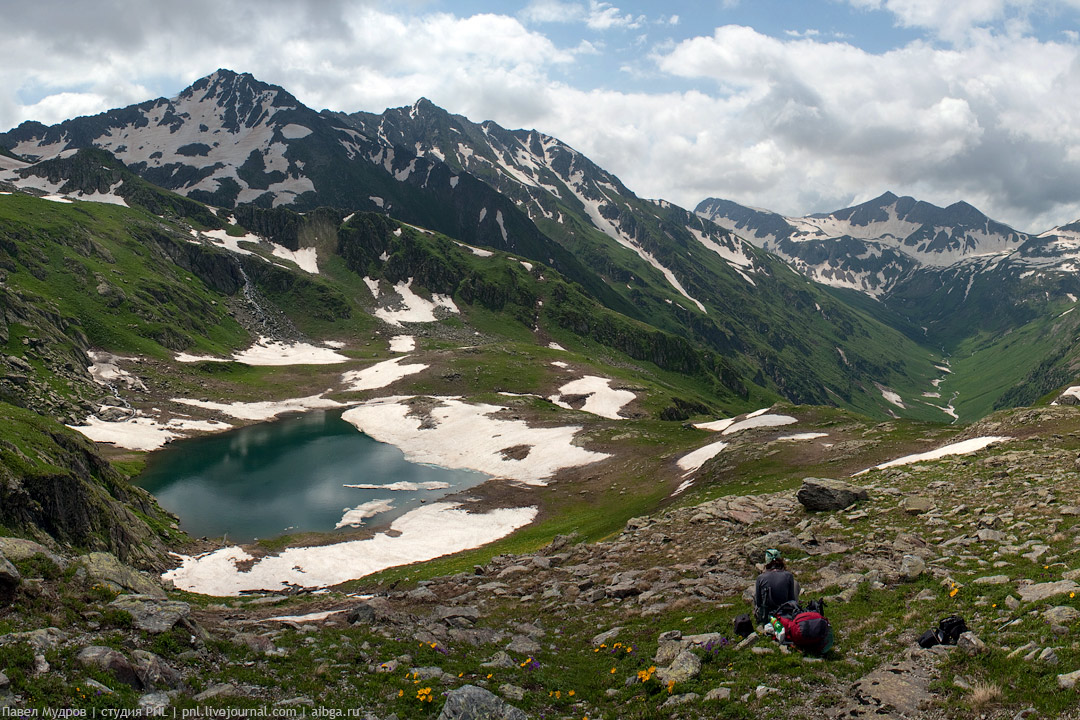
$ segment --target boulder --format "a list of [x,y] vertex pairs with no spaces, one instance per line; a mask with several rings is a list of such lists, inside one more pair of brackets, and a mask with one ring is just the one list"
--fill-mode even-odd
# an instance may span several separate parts
[[1043,617],[1053,625],[1067,625],[1080,618],[1080,610],[1070,606],[1055,606],[1043,612]]
[[796,494],[797,499],[807,510],[816,511],[829,511],[845,509],[857,501],[869,499],[866,489],[838,480],[817,478],[804,478],[802,486]]
[[956,646],[958,650],[972,656],[985,652],[987,649],[986,645],[973,633],[969,631],[961,634],[957,641]]
[[21,575],[15,567],[7,559],[3,554],[0,554],[0,592],[5,591],[10,591],[17,587],[22,580]]
[[142,573],[122,563],[112,553],[100,552],[94,552],[82,557],[81,561],[85,567],[90,578],[105,583],[114,588],[121,591],[127,591],[158,598],[165,598],[165,593],[159,583]]
[[135,628],[156,634],[166,632],[190,616],[190,607],[187,603],[160,599],[156,597],[144,595],[123,595],[109,603],[109,607],[127,612],[132,616]]
[[1063,581],[1049,582],[1020,586],[1017,591],[1020,597],[1023,602],[1032,602],[1044,600],[1051,597],[1080,590],[1080,585],[1073,581],[1069,580],[1061,580]]
[[528,720],[526,713],[506,702],[486,689],[471,685],[466,685],[450,691],[437,720]]
[[139,680],[144,688],[150,690],[161,688],[177,689],[183,680],[178,671],[170,666],[161,658],[155,654],[144,650],[133,650],[131,664]]
[[662,685],[670,682],[683,683],[699,675],[702,667],[702,661],[697,655],[687,649],[679,653],[668,667],[657,669],[656,676]]
[[19,562],[29,559],[39,554],[44,556],[62,569],[68,565],[67,561],[44,546],[36,542],[22,538],[6,537],[0,537],[0,554],[12,561]]
[[912,555],[908,554],[903,556],[899,573],[902,578],[906,580],[913,580],[920,576],[926,569],[925,561],[917,555]]
[[85,667],[95,669],[109,673],[119,681],[139,690],[143,685],[132,663],[119,651],[103,646],[87,646],[78,653],[76,661]]
[[931,499],[923,496],[908,496],[903,499],[902,506],[906,513],[914,515],[920,515],[930,511],[934,508],[934,504]]
[[1057,682],[1060,689],[1073,689],[1080,680],[1080,669],[1069,673],[1057,675]]

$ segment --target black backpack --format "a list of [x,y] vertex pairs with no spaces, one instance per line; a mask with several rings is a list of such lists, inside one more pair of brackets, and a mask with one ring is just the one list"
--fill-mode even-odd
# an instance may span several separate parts
[[741,637],[745,638],[754,632],[754,625],[749,615],[747,614],[741,614],[734,619],[734,632]]
[[929,648],[939,644],[950,645],[955,645],[962,634],[968,631],[965,620],[956,615],[951,615],[941,620],[936,628],[928,630],[919,637],[918,644],[923,648]]

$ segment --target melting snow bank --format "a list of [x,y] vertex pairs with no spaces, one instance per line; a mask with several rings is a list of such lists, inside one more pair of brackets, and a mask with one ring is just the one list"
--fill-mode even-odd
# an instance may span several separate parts
[[118,422],[104,421],[89,415],[84,426],[68,426],[95,442],[109,443],[122,448],[139,451],[149,451],[159,449],[171,440],[187,436],[185,431],[202,431],[215,432],[233,429],[228,423],[187,419],[173,419],[165,423],[161,423],[149,417],[136,417]]
[[684,477],[699,469],[706,461],[714,457],[727,447],[729,443],[722,441],[718,441],[695,450],[680,458],[676,463],[678,467],[684,471]]
[[367,518],[393,509],[393,501],[389,499],[376,499],[360,505],[351,509],[346,508],[340,521],[336,524],[335,529],[339,529],[346,526],[356,527],[364,524],[363,520]]
[[308,343],[276,341],[266,337],[260,337],[257,342],[248,349],[235,353],[229,358],[219,358],[211,356],[197,356],[181,353],[175,356],[176,361],[186,363],[204,361],[224,362],[233,360],[254,366],[281,366],[310,364],[317,365],[346,363],[350,358],[338,353],[332,348],[313,345]]
[[621,408],[634,400],[636,396],[633,392],[611,388],[611,379],[588,375],[576,380],[572,381],[558,388],[560,393],[547,398],[554,404],[567,409],[574,409],[563,398],[569,396],[586,396],[584,404],[579,410],[610,419],[623,419],[619,412]]
[[427,481],[418,483],[409,481],[399,481],[383,485],[371,483],[345,484],[343,486],[349,488],[378,490],[389,491],[405,491],[428,490],[448,489],[452,486],[448,483],[439,481]]
[[406,376],[420,372],[428,368],[427,364],[398,365],[409,356],[402,356],[378,363],[360,370],[346,372],[342,376],[342,381],[347,384],[346,391],[358,391],[382,388],[387,386]]
[[880,464],[854,474],[861,475],[872,469],[882,469],[929,460],[933,460],[948,456],[969,454],[979,451],[992,444],[1013,439],[1009,437],[997,436],[987,436],[967,440],[947,445],[937,449],[923,453],[906,456]]
[[467,513],[459,504],[435,503],[409,512],[394,521],[390,529],[396,536],[380,533],[369,539],[316,547],[290,548],[277,555],[256,560],[250,570],[242,571],[236,565],[255,559],[239,547],[229,547],[199,556],[178,556],[181,566],[163,574],[163,579],[172,581],[179,588],[191,592],[219,596],[235,596],[245,591],[278,591],[294,586],[313,588],[330,586],[357,579],[390,567],[423,561],[477,547],[495,541],[528,524],[536,517],[537,507],[495,509],[486,513]]
[[302,248],[294,251],[287,248],[281,245],[273,244],[272,249],[272,254],[277,257],[292,261],[303,270],[311,274],[319,274],[317,259],[317,250],[313,247]]
[[282,414],[310,410],[343,407],[342,403],[326,398],[320,395],[275,401],[220,403],[182,398],[172,398],[173,402],[216,411],[240,419],[258,421],[270,419]]
[[408,397],[389,397],[368,401],[343,413],[342,418],[375,440],[398,446],[410,462],[477,471],[499,478],[506,478],[534,485],[544,485],[545,481],[561,469],[589,464],[606,459],[611,455],[586,450],[573,444],[574,437],[583,427],[575,426],[533,428],[519,420],[505,420],[491,416],[507,408],[486,404],[469,404],[452,397],[418,399],[416,411],[410,406]]
[[102,351],[89,350],[87,355],[94,362],[87,369],[94,380],[101,385],[110,386],[116,383],[122,384],[129,389],[147,391],[146,386],[139,378],[120,368],[117,363],[121,360],[130,360],[135,359],[115,355]]
[[694,424],[693,427],[714,432],[719,432],[724,435],[731,435],[745,430],[762,427],[776,427],[796,423],[798,419],[785,415],[766,414],[769,408],[763,408],[748,414],[740,422],[735,418],[720,419],[715,421]]
[[[407,282],[399,282],[393,288],[399,297],[398,301],[394,302],[391,308],[380,308],[375,311],[374,315],[391,325],[400,326],[405,322],[415,323],[436,321],[435,309],[441,308],[454,315],[460,311],[448,295],[433,294],[430,301],[416,294],[411,288],[413,278],[409,278]],[[376,298],[380,297],[378,282],[369,278],[363,279]]]
[[415,337],[410,335],[395,335],[390,338],[389,345],[390,352],[399,352],[406,353],[414,351],[416,347]]

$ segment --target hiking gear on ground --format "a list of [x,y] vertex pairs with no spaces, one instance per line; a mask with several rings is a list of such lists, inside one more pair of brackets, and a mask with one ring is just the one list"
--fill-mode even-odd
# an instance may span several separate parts
[[734,618],[734,632],[741,637],[745,638],[754,632],[753,622],[748,614],[742,614]]
[[833,635],[830,623],[824,616],[817,612],[809,612],[803,611],[791,619],[781,617],[777,619],[783,627],[786,641],[800,650],[817,654],[823,654],[832,648]]
[[955,645],[962,634],[968,631],[966,623],[962,618],[956,615],[952,615],[945,618],[940,621],[937,629],[940,643],[948,645]]
[[941,620],[937,628],[933,628],[923,633],[917,641],[921,648],[929,648],[939,644],[950,645],[955,645],[962,634],[968,631],[966,623],[962,618],[956,615],[951,615]]

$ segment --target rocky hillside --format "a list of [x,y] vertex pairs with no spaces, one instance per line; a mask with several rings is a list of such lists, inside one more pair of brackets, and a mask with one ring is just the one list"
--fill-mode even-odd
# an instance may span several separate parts
[[[851,416],[816,416],[835,443],[806,454],[766,429],[744,437],[719,461],[704,465],[688,495],[657,514],[632,519],[618,535],[590,545],[565,536],[526,554],[473,553],[431,565],[390,571],[325,595],[243,597],[210,603],[198,596],[165,596],[136,576],[25,542],[1,540],[9,602],[2,610],[5,702],[19,706],[123,707],[358,708],[370,718],[474,717],[480,707],[496,707],[503,717],[688,718],[761,716],[804,717],[1013,717],[1022,712],[1051,717],[1075,717],[1080,648],[1076,640],[1080,498],[1074,481],[1080,449],[1080,421],[1073,408],[1045,408],[999,414],[959,435],[941,428],[866,424]],[[837,636],[836,648],[823,658],[806,657],[759,635],[742,640],[731,633],[733,616],[747,610],[746,595],[765,547],[781,547],[807,598],[823,597]],[[850,478],[850,472],[901,454],[988,433],[1007,439],[974,454],[889,468]],[[950,613],[962,616],[971,630],[957,645],[918,649],[917,636]],[[845,478],[868,492],[866,500],[854,500],[834,483],[803,479],[806,471]],[[806,487],[824,486],[809,510]]]

